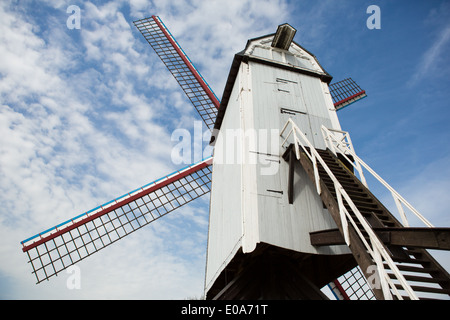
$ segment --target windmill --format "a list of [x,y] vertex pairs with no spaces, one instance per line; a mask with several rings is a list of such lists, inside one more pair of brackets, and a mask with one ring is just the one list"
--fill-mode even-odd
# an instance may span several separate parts
[[[262,298],[325,299],[320,289],[328,284],[337,297],[351,300],[351,294],[363,290],[366,297],[380,299],[417,299],[420,291],[444,296],[450,294],[450,276],[425,249],[449,250],[449,228],[435,228],[401,196],[356,155],[348,133],[340,128],[337,111],[365,97],[366,93],[350,78],[330,85],[332,78],[322,67],[314,55],[293,41],[296,30],[288,24],[280,25],[274,34],[249,40],[244,50],[234,57],[221,101],[216,96],[159,17],[154,16],[133,22],[177,81],[213,135],[214,155],[170,174],[22,241],[22,249],[27,255],[38,283],[49,279],[65,269],[175,210],[211,191],[205,294],[207,299],[257,299]],[[374,175],[393,195],[402,223],[397,220],[369,190],[365,177],[367,173]],[[409,228],[405,207],[427,224],[424,228]],[[254,133],[277,132],[268,139],[256,141]],[[227,156],[236,151],[240,158],[227,163]]]

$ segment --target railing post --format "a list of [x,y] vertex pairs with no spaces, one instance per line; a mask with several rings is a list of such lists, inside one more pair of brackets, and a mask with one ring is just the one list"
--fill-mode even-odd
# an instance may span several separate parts
[[[363,170],[359,161],[356,160],[358,159],[354,159],[356,166],[356,168],[359,174],[361,182],[368,188],[368,185],[364,175]],[[348,142],[348,146],[347,148],[352,152],[350,153],[355,153],[352,142],[350,136],[348,132],[345,132],[344,137],[345,135],[345,138]]]
[[382,258],[373,238],[371,237],[372,254],[374,261],[376,265],[380,283],[383,294],[385,300],[392,300],[392,295],[389,288],[389,284],[387,282],[385,275],[386,272],[384,268]]
[[348,227],[348,223],[345,210],[346,210],[344,205],[341,191],[342,187],[343,186],[337,185],[335,182],[335,187],[336,197],[338,201],[338,205],[340,216],[342,229],[344,234],[344,239],[348,247],[349,245],[350,247],[350,240]]
[[404,226],[405,227],[409,227],[409,223],[402,205],[398,197],[393,193],[392,194],[393,198],[396,205],[397,209],[399,213]]
[[327,128],[326,127],[322,125],[321,129],[322,133],[322,136],[326,145],[326,147],[330,149],[331,150],[333,154],[337,156],[336,150],[332,141],[332,138],[329,133]]
[[312,153],[312,159],[313,163],[314,173],[316,188],[318,194],[321,195],[320,176],[319,178],[318,165],[317,160],[315,154],[316,153]]

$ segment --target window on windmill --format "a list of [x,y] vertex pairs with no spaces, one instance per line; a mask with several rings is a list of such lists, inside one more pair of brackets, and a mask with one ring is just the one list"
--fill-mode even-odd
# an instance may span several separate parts
[[287,63],[292,65],[295,66],[301,66],[299,67],[303,66],[300,64],[299,58],[298,58],[295,56],[289,53],[286,53],[286,61]]
[[272,50],[272,56],[273,60],[281,62],[284,62],[283,55],[283,53],[277,50]]
[[264,48],[256,46],[253,51],[252,54],[255,56],[261,57],[263,58],[270,59],[270,51]]
[[311,62],[308,58],[304,57],[297,56],[290,53],[286,53],[286,62],[294,66],[309,69],[313,69],[312,63]]

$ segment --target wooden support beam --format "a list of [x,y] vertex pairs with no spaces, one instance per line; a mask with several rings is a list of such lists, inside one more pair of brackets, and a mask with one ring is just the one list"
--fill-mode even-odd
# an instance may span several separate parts
[[296,158],[294,153],[293,148],[290,148],[289,157],[289,164],[288,183],[288,198],[289,204],[293,204],[294,188],[294,167]]
[[310,233],[310,237],[311,245],[316,246],[342,245],[346,244],[345,243],[344,239],[339,229],[331,229],[327,230],[323,230]]
[[411,246],[419,248],[443,250],[450,250],[450,228],[416,228],[374,228],[375,233],[388,245],[395,246]]
[[[385,228],[374,228],[373,230],[384,244],[392,246],[409,246],[418,248],[442,250],[450,250],[450,228]],[[323,230],[310,233],[311,244],[315,246],[338,245],[345,244],[344,238],[338,229],[330,229],[328,230]]]

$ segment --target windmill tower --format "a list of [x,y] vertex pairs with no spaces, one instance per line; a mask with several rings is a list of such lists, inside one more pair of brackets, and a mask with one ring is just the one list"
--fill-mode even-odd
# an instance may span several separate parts
[[[344,288],[336,279],[356,266],[369,280],[373,275],[376,280],[372,291],[377,299],[417,299],[418,291],[446,295],[450,294],[450,276],[423,248],[450,250],[450,233],[448,228],[435,228],[357,156],[353,149],[348,133],[341,130],[336,111],[364,97],[365,93],[350,79],[329,85],[332,79],[312,54],[293,41],[296,30],[287,24],[279,26],[275,34],[249,40],[245,50],[235,55],[221,102],[216,96],[158,16],[133,22],[173,75],[209,129],[213,131],[214,155],[148,184],[22,241],[22,249],[27,255],[38,283],[47,280],[61,271],[211,191],[211,200],[205,288],[206,299],[257,299],[261,298],[300,299],[325,299],[320,289],[329,282],[340,297],[347,298],[349,287]],[[370,193],[364,175],[370,172],[394,195],[402,224]],[[411,211],[426,224],[426,228],[409,228],[405,208]],[[414,285],[410,282],[432,283],[432,286]]]
[[[225,278],[231,279],[230,291],[239,293],[226,297],[235,299],[242,295],[255,300],[260,297],[275,298],[295,298],[320,297],[320,288],[354,266],[354,259],[346,246],[315,247],[311,245],[309,232],[337,228],[316,190],[297,160],[290,165],[282,157],[284,153],[280,139],[280,132],[290,117],[312,141],[315,148],[325,149],[320,126],[341,130],[328,88],[331,77],[321,66],[313,55],[293,41],[296,30],[287,24],[278,27],[277,33],[248,41],[246,48],[235,56],[223,96],[215,126],[217,138],[214,153],[206,282],[206,289],[214,296],[219,292]],[[250,275],[233,278],[240,268],[246,268],[240,264],[253,266],[244,271]],[[252,288],[248,282],[270,286],[270,288]],[[288,192],[290,169],[293,189]],[[321,266],[336,266],[325,270],[317,270]],[[229,153],[240,155],[233,159]],[[289,290],[293,283],[299,284]]]

